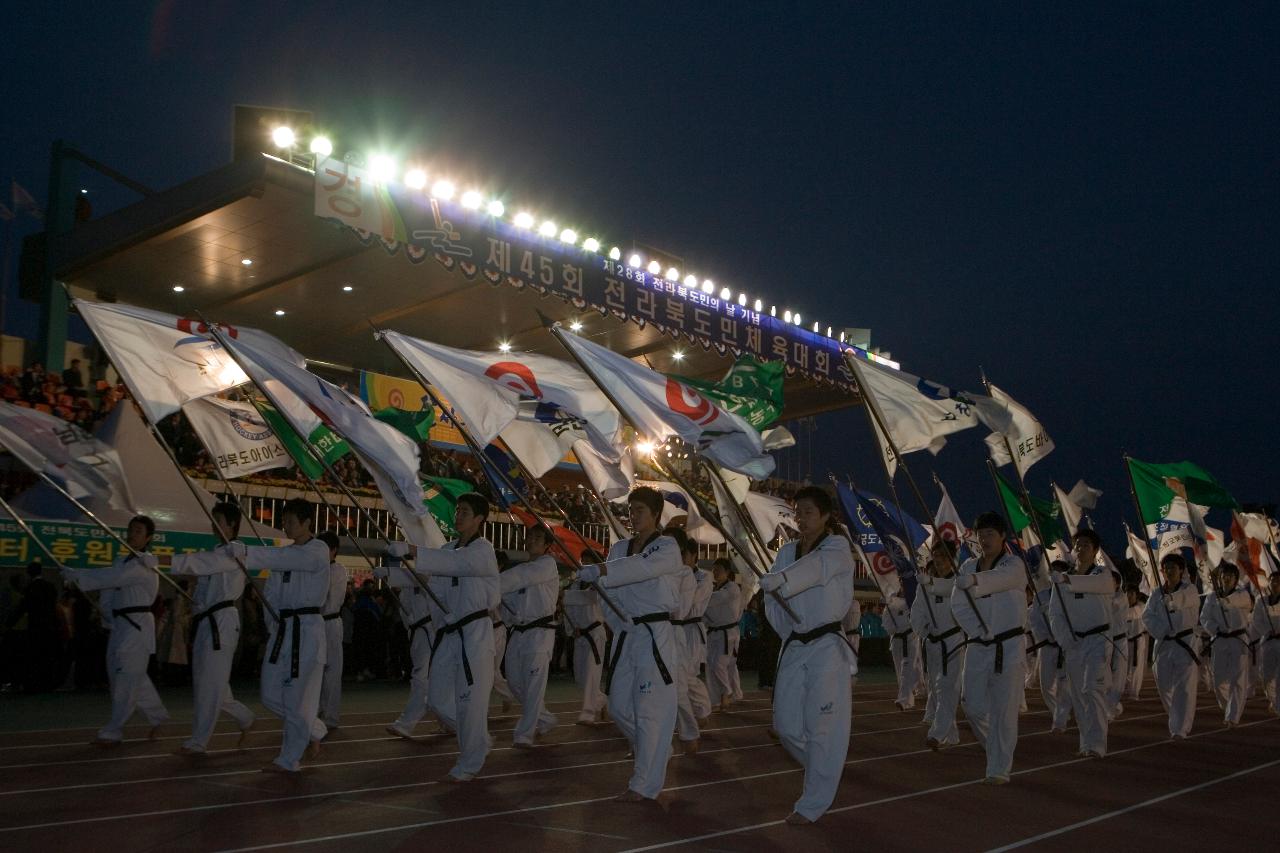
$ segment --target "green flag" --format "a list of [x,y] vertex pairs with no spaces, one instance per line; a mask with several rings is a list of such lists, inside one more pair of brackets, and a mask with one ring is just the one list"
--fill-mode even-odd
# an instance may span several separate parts
[[1199,466],[1187,461],[1171,463],[1149,463],[1128,457],[1127,462],[1134,489],[1143,517],[1144,524],[1155,524],[1168,515],[1174,497],[1182,497],[1191,503],[1205,506],[1238,509],[1240,505],[1209,473]]
[[742,417],[755,429],[762,430],[777,420],[783,410],[783,390],[784,364],[780,361],[762,361],[750,355],[743,355],[738,358],[721,381],[715,383],[678,376],[672,376],[713,400],[726,410]]
[[374,413],[375,418],[392,426],[416,442],[422,442],[427,440],[430,428],[435,422],[434,407],[429,407],[420,411],[407,411],[392,407],[387,407]]
[[[264,418],[303,472],[313,479],[319,478],[324,471],[323,466],[312,457],[304,443],[282,415],[280,415],[269,403],[259,402],[259,408]],[[324,425],[318,425],[309,438],[310,442],[322,455],[326,463],[331,465],[350,451],[349,443]]]
[[1046,541],[1041,543],[1047,547],[1056,541],[1065,537],[1065,532],[1060,519],[1061,513],[1060,508],[1055,501],[1030,496],[1031,506],[1029,510],[1025,505],[1021,491],[1012,486],[1000,473],[996,472],[997,485],[1007,514],[1012,522],[1015,532],[1020,533],[1028,527],[1032,526],[1032,512],[1041,533]]
[[456,533],[453,525],[455,514],[457,498],[461,495],[475,490],[475,486],[468,481],[436,477],[425,477],[423,482],[424,504],[448,537]]

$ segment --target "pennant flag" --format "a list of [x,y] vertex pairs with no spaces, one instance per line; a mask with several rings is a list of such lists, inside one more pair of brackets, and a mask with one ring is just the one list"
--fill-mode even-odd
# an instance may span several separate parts
[[[192,400],[225,392],[249,381],[243,370],[227,355],[201,322],[118,303],[101,303],[75,299],[73,304],[104,348],[108,357],[151,423],[157,423]],[[255,350],[298,368],[305,367],[305,359],[271,335],[254,329],[226,326],[218,326],[225,338],[250,344]]]
[[1154,524],[1169,516],[1175,498],[1180,497],[1191,503],[1211,507],[1238,509],[1240,505],[1207,471],[1189,461],[1159,464],[1143,462],[1128,456],[1127,463],[1142,514],[1143,524]]
[[[899,507],[876,496],[837,483],[837,491],[842,503],[850,517],[851,527],[871,562],[873,574],[885,574],[884,568],[891,566],[895,572],[907,603],[913,602],[917,583],[914,556],[919,548],[928,538],[928,532],[916,521]],[[842,489],[848,493],[848,500],[843,499]]]
[[757,479],[765,479],[774,469],[774,459],[763,450],[761,435],[739,416],[725,411],[693,389],[677,380],[658,373],[570,332],[560,330],[559,337],[607,388],[610,395],[644,436],[658,443],[675,435],[695,447],[698,452],[721,466]]
[[1081,479],[1076,484],[1068,494],[1071,501],[1083,510],[1091,510],[1096,508],[1098,499],[1102,496],[1103,492],[1090,486]]
[[419,443],[427,441],[430,430],[435,422],[434,408],[430,407],[416,411],[409,411],[394,407],[387,407],[374,412],[374,417],[378,420],[391,426],[405,435],[412,440]]
[[77,500],[92,498],[104,500],[112,507],[128,512],[135,511],[126,476],[117,451],[76,425],[54,415],[0,401],[0,445],[33,471],[45,474],[60,485]]
[[935,518],[934,532],[936,537],[954,544],[957,548],[957,566],[977,553],[975,534],[962,519],[942,482],[934,478],[943,496],[942,497]]
[[14,179],[11,183],[11,199],[14,213],[18,215],[25,213],[37,220],[43,221],[44,213],[32,195]]
[[418,412],[432,409],[426,394],[416,379],[406,379],[364,370],[358,372],[360,396],[372,412],[379,413],[387,409],[396,409],[407,412]]
[[1015,533],[1020,533],[1028,527],[1034,528],[1032,520],[1032,512],[1044,539],[1051,543],[1063,538],[1063,530],[1060,519],[1060,509],[1056,502],[1031,496],[1031,508],[1025,507],[1022,495],[997,471],[996,479],[1005,509],[1013,525]]
[[748,516],[759,533],[762,542],[769,543],[780,537],[789,538],[788,532],[798,533],[799,529],[795,517],[795,511],[791,504],[784,499],[757,492],[748,492],[743,501]]
[[992,401],[1006,409],[1009,428],[993,432],[985,438],[992,461],[998,466],[1014,463],[1020,474],[1024,475],[1033,464],[1046,456],[1055,448],[1047,432],[1029,411],[1005,392],[993,384],[988,383]]
[[231,401],[210,397],[192,401],[183,406],[183,412],[212,457],[211,461],[220,468],[224,477],[233,479],[268,469],[291,466],[293,461],[286,448],[269,423],[258,412],[251,403]]
[[1070,496],[1064,492],[1054,482],[1052,486],[1059,511],[1059,515],[1068,537],[1068,541],[1073,542],[1076,533],[1083,525],[1083,514],[1080,506],[1074,503]]
[[1236,563],[1240,569],[1242,578],[1252,585],[1257,595],[1267,595],[1269,574],[1267,564],[1271,560],[1263,541],[1253,538],[1247,531],[1248,522],[1244,513],[1233,512],[1232,522],[1230,530],[1234,552],[1229,557],[1224,551],[1224,558],[1229,559]]
[[460,495],[475,491],[475,485],[468,481],[441,477],[425,477],[423,485],[424,503],[428,511],[439,525],[443,533],[450,538],[457,536],[454,524],[457,500]]
[[1126,523],[1124,526],[1127,540],[1126,556],[1132,561],[1141,573],[1145,587],[1143,591],[1149,593],[1161,584],[1156,569],[1151,562],[1150,553],[1146,544],[1142,539],[1133,533]]
[[783,408],[784,361],[763,361],[750,355],[741,355],[735,362],[721,381],[716,383],[674,375],[670,376],[712,400],[727,412],[740,416],[757,430],[762,432],[780,416]]
[[[512,507],[511,511],[520,522],[527,528],[540,523],[550,529],[559,547],[559,556],[567,558],[562,562],[582,564],[584,552],[589,549],[602,558],[607,552],[607,547],[601,543],[581,535],[569,527],[558,522],[551,522],[537,517],[520,507]],[[553,545],[553,556],[556,556],[556,549]]]
[[325,463],[331,466],[351,451],[350,445],[316,418],[306,443],[298,435],[288,421],[268,402],[263,401],[256,403],[264,420],[284,446],[289,455],[306,475],[316,481],[325,473],[325,466],[313,457],[306,446],[307,441],[319,452]]
[[737,569],[737,580],[746,600],[753,596],[759,585],[757,576],[750,568],[746,554],[750,554],[750,561],[768,560],[770,567],[777,553],[766,547],[766,553],[762,555],[757,547],[751,542],[750,534],[733,505],[734,498],[720,481],[712,476],[711,481],[712,489],[721,524],[729,534],[730,558]]

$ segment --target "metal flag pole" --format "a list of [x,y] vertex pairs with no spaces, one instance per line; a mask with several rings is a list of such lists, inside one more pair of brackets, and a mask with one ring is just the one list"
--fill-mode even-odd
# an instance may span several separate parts
[[[65,571],[66,567],[61,562],[39,538],[27,522],[20,517],[16,510],[0,495],[0,508],[12,518],[29,538],[34,542],[37,547],[50,561],[52,565],[60,571]],[[85,595],[86,598],[105,624],[107,619],[97,602]]]
[[[1136,493],[1136,485],[1133,478],[1128,456],[1123,454],[1122,458],[1124,462],[1131,495],[1148,554],[1153,573],[1158,581],[1162,581],[1159,564],[1149,538],[1146,534],[1146,527],[1139,502]],[[1166,604],[1164,608],[1171,633],[1175,631],[1166,601],[1161,603]]]
[[697,458],[704,469],[718,482],[722,490],[732,505],[740,524],[747,534],[748,540],[755,550],[761,561],[762,565],[767,566],[771,565],[772,561],[767,545],[762,539],[759,532],[747,514],[744,507],[735,499],[717,464],[702,457]]

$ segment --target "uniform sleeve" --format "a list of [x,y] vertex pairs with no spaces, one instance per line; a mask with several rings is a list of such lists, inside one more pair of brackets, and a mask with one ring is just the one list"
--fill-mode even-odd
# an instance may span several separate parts
[[685,569],[680,557],[677,544],[670,537],[662,536],[639,554],[632,556],[625,556],[606,562],[607,573],[600,578],[600,584],[606,588],[614,588],[637,583],[663,576],[676,574]]
[[1073,593],[1103,595],[1112,596],[1115,591],[1114,581],[1108,573],[1096,573],[1083,575],[1067,575],[1064,584]]
[[910,620],[912,629],[918,634],[927,634],[930,626],[926,609],[925,597],[931,594],[931,589],[923,584],[918,590],[910,610]]
[[437,549],[419,549],[415,563],[415,570],[420,574],[454,577],[482,577],[498,575],[496,557],[491,545],[486,540],[484,546],[478,547],[479,543],[458,549],[441,548]]
[[1266,598],[1260,596],[1255,602],[1252,612],[1251,625],[1252,633],[1255,638],[1263,638],[1268,636],[1273,630],[1269,623],[1266,605]]
[[105,568],[89,570],[75,570],[75,579],[82,590],[87,591],[129,586],[149,579],[158,564],[157,558],[150,554],[143,554],[140,560],[136,558]]
[[809,589],[825,585],[837,576],[853,573],[852,557],[846,546],[833,548],[822,547],[808,554],[781,570],[784,580],[778,591],[786,598],[791,598]]
[[1206,630],[1212,635],[1216,634],[1222,630],[1221,620],[1217,603],[1217,597],[1215,593],[1210,593],[1206,597],[1200,612],[1200,620]]
[[545,556],[510,568],[500,573],[500,591],[503,595],[533,586],[558,581],[558,575],[553,558]]
[[564,603],[566,607],[571,606],[589,607],[597,603],[597,593],[592,589],[566,589],[564,592]]
[[975,584],[972,588],[973,595],[982,596],[1017,589],[1025,587],[1027,581],[1024,567],[1018,558],[1002,558],[991,570],[974,572]]
[[263,546],[247,547],[246,568],[279,572],[327,572],[329,568],[328,549],[321,540],[313,539],[301,546],[287,546],[283,547]]
[[210,551],[194,552],[175,555],[172,560],[171,573],[179,575],[186,575],[203,576],[235,571],[239,568],[233,557],[224,551],[225,546],[220,546]]

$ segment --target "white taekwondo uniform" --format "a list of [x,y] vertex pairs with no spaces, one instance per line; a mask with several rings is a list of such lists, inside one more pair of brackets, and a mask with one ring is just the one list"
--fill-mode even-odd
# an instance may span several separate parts
[[339,728],[342,685],[344,665],[341,609],[345,599],[349,574],[346,567],[337,562],[332,562],[329,567],[328,589],[323,609],[326,643],[326,661],[323,673],[320,706],[320,718],[326,729]]
[[564,591],[564,610],[567,630],[571,631],[574,639],[574,680],[584,696],[578,719],[580,723],[592,723],[597,721],[605,704],[606,698],[601,688],[601,682],[606,634],[598,595],[594,589],[582,583],[576,582]]
[[793,810],[810,821],[816,820],[831,806],[839,786],[849,746],[852,708],[851,672],[856,658],[844,637],[843,621],[853,594],[854,565],[848,540],[837,534],[824,534],[807,554],[798,557],[799,539],[782,545],[764,583],[775,586],[800,621],[797,625],[770,593],[764,596],[766,617],[783,642],[777,666],[774,694],[774,729],[790,755],[804,766],[803,790]]
[[410,574],[411,569],[399,563],[396,557],[388,560],[392,565],[376,567],[373,573],[376,577],[385,579],[399,601],[406,630],[409,634],[411,664],[409,696],[404,709],[397,719],[387,728],[389,732],[407,738],[412,737],[415,727],[427,712],[433,619],[430,597]]
[[737,667],[736,660],[740,635],[739,626],[744,606],[741,597],[741,587],[728,578],[724,583],[713,586],[704,615],[707,644],[706,680],[710,703],[714,707],[734,697],[733,674]]
[[1200,614],[1201,622],[1212,637],[1212,671],[1215,694],[1224,713],[1224,721],[1230,725],[1239,724],[1248,696],[1250,653],[1251,601],[1248,591],[1238,584],[1220,597],[1217,592],[1210,592],[1205,598]]
[[1054,588],[1049,616],[1055,635],[1063,645],[1068,673],[1068,684],[1079,731],[1079,751],[1106,755],[1109,718],[1108,691],[1111,679],[1110,657],[1113,628],[1113,602],[1115,583],[1108,568],[1095,564],[1081,574],[1066,574],[1066,580]]
[[1032,603],[1028,607],[1027,616],[1037,657],[1036,664],[1039,674],[1038,680],[1042,698],[1050,715],[1052,729],[1065,731],[1070,721],[1072,706],[1064,652],[1056,640],[1048,618],[1049,609],[1052,605],[1052,588],[1047,586],[1037,592]]
[[1163,584],[1153,591],[1143,611],[1143,623],[1147,631],[1155,640],[1154,674],[1156,687],[1168,717],[1169,734],[1175,738],[1185,738],[1193,726],[1196,708],[1197,681],[1200,663],[1197,634],[1199,601],[1197,589],[1184,577],[1174,593],[1166,593]]
[[120,742],[123,738],[123,727],[136,709],[141,711],[152,727],[169,721],[169,715],[147,673],[149,659],[156,647],[155,620],[150,610],[157,596],[159,579],[154,569],[159,563],[154,555],[143,553],[139,559],[127,554],[117,558],[110,568],[78,570],[63,568],[64,572],[84,591],[102,590],[99,603],[102,613],[109,616],[110,635],[106,652],[106,668],[110,684],[112,711],[110,722],[97,733],[98,739]]
[[882,617],[884,627],[889,636],[890,651],[898,683],[898,692],[894,703],[904,710],[915,708],[917,689],[920,683],[919,638],[912,628],[909,608],[900,591],[895,593],[888,598]]
[[546,734],[556,726],[558,719],[545,708],[546,687],[558,625],[554,622],[559,588],[559,573],[554,558],[547,553],[536,559],[510,567],[500,573],[499,581],[508,625],[508,637],[503,664],[508,685],[523,711],[514,729],[514,743],[532,745],[536,735]]
[[1126,621],[1128,608],[1127,597],[1120,578],[1113,574],[1113,582],[1116,588],[1111,600],[1111,621],[1109,651],[1109,672],[1106,696],[1109,720],[1113,720],[1123,712],[1122,704],[1130,666],[1128,637]]
[[1130,606],[1126,606],[1125,617],[1125,631],[1128,656],[1128,670],[1125,680],[1124,696],[1132,700],[1139,700],[1146,674],[1148,653],[1148,636],[1142,620],[1143,606],[1140,602]]
[[212,551],[174,555],[172,562],[171,574],[197,576],[194,598],[192,671],[194,702],[192,735],[182,746],[187,751],[204,752],[214,731],[220,710],[231,716],[242,731],[253,725],[255,716],[249,708],[234,698],[229,682],[240,635],[240,615],[237,605],[244,591],[246,578],[234,561],[229,569],[222,555],[228,546],[224,545]]
[[1252,632],[1258,643],[1258,655],[1260,659],[1261,682],[1268,706],[1272,714],[1280,715],[1280,594],[1261,596],[1255,601],[1252,617]]
[[943,578],[921,575],[911,613],[912,629],[923,645],[922,661],[928,684],[925,719],[929,726],[927,737],[943,745],[959,744],[956,716],[964,665],[966,639],[952,612],[951,597],[955,582],[953,577]]
[[676,674],[677,692],[677,736],[683,742],[697,741],[700,735],[698,720],[710,713],[710,700],[704,684],[699,677],[699,669],[706,657],[706,650],[703,617],[711,592],[710,573],[686,567],[686,571],[678,577],[678,595],[676,607],[672,610],[672,624],[675,629],[680,665]]
[[851,667],[852,685],[856,686],[859,663],[861,632],[860,628],[861,616],[861,603],[853,596],[849,608],[842,619],[842,630],[853,651],[853,663]]

